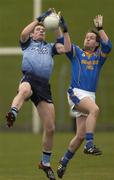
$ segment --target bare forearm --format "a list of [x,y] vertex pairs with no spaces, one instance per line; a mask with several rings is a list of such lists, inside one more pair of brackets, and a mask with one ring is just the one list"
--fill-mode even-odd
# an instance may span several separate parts
[[29,37],[31,32],[32,32],[34,28],[38,23],[38,21],[36,20],[34,21],[24,28],[22,32],[21,33],[21,37],[20,38],[22,42],[26,41]]
[[99,31],[99,35],[101,39],[105,42],[107,42],[109,38],[108,37],[104,30],[103,29]]

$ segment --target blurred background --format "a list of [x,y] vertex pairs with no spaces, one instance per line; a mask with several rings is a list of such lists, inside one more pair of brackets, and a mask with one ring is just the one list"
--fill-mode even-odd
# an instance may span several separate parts
[[[104,28],[111,40],[113,45],[114,39],[113,27],[114,17],[113,11],[114,7],[114,0],[98,0],[94,1],[88,0],[63,1],[59,0],[42,0],[41,9],[42,12],[46,11],[48,8],[53,7],[58,11],[61,11],[68,25],[71,38],[72,42],[77,44],[81,47],[83,47],[83,42],[85,34],[87,30],[93,28],[93,18],[98,14],[102,14],[104,17]],[[33,20],[34,12],[33,7],[33,0],[18,0],[20,1],[12,0],[0,0],[0,48],[7,47],[19,47],[19,38],[21,30],[29,23]],[[70,63],[65,55],[64,55],[54,57],[55,66],[51,80],[52,90],[56,113],[56,126],[58,131],[73,131],[74,122],[73,118],[70,116],[66,93],[69,86],[70,80]],[[5,125],[5,117],[6,113],[9,109],[12,101],[17,92],[18,84],[22,76],[21,71],[21,65],[22,59],[21,55],[10,55],[6,56],[1,53],[0,58],[0,130],[6,130]],[[98,86],[97,95],[97,103],[99,106],[101,111],[97,125],[97,130],[114,130],[114,102],[113,98],[114,94],[114,62],[112,57],[114,57],[114,51],[112,50],[102,70]],[[32,105],[30,101],[25,103],[20,111],[14,130],[27,131],[32,131]],[[55,40],[54,34],[51,32],[47,32],[47,36],[46,40],[50,42],[54,42]]]

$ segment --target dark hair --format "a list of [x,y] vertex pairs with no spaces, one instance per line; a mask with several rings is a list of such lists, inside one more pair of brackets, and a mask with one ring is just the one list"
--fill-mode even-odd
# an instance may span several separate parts
[[38,22],[36,26],[43,26],[44,28],[44,24],[42,22]]
[[100,38],[97,30],[93,29],[89,32],[91,32],[95,34],[96,34],[96,41],[99,42],[100,42]]
[[45,28],[43,23],[42,22],[38,22],[35,26],[32,32],[34,32],[35,27],[40,26],[41,26]]
[[100,44],[100,39],[98,32],[96,29],[91,29],[90,31],[89,29],[87,33],[94,33],[96,36],[96,42],[98,42],[99,44],[95,49],[95,51],[99,48]]

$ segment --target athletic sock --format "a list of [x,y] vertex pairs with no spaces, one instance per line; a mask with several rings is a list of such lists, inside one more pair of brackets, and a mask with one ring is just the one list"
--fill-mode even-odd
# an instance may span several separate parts
[[61,162],[63,166],[67,166],[68,162],[71,160],[74,155],[74,153],[73,153],[69,150],[68,149],[64,156],[61,160]]
[[93,133],[86,133],[85,137],[86,141],[86,145],[85,145],[88,150],[90,148],[93,147]]
[[18,111],[16,107],[12,107],[10,111],[14,114],[14,115],[16,119],[17,115]]
[[43,165],[48,166],[50,166],[50,158],[52,153],[50,152],[42,152],[42,161]]

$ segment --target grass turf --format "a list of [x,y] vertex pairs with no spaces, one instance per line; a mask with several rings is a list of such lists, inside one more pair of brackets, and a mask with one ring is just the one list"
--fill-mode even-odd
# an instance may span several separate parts
[[[41,135],[35,135],[27,133],[0,133],[0,180],[45,180],[46,178],[43,172],[42,171],[37,169],[37,164],[40,159],[41,155]],[[83,144],[72,160],[69,164],[68,168],[65,175],[64,175],[63,179],[68,180],[104,180],[113,180],[114,176],[114,165],[113,167],[114,159],[113,153],[114,145],[114,133],[106,133],[102,132],[104,133],[96,133],[96,135],[95,139],[96,143],[103,151],[103,155],[98,157],[91,156],[83,154]],[[55,136],[54,146],[52,160],[52,165],[54,169],[55,173],[56,171],[58,162],[60,157],[62,156],[66,149],[68,143],[71,138],[72,138],[73,134],[71,133],[60,133],[62,134],[57,133]]]

